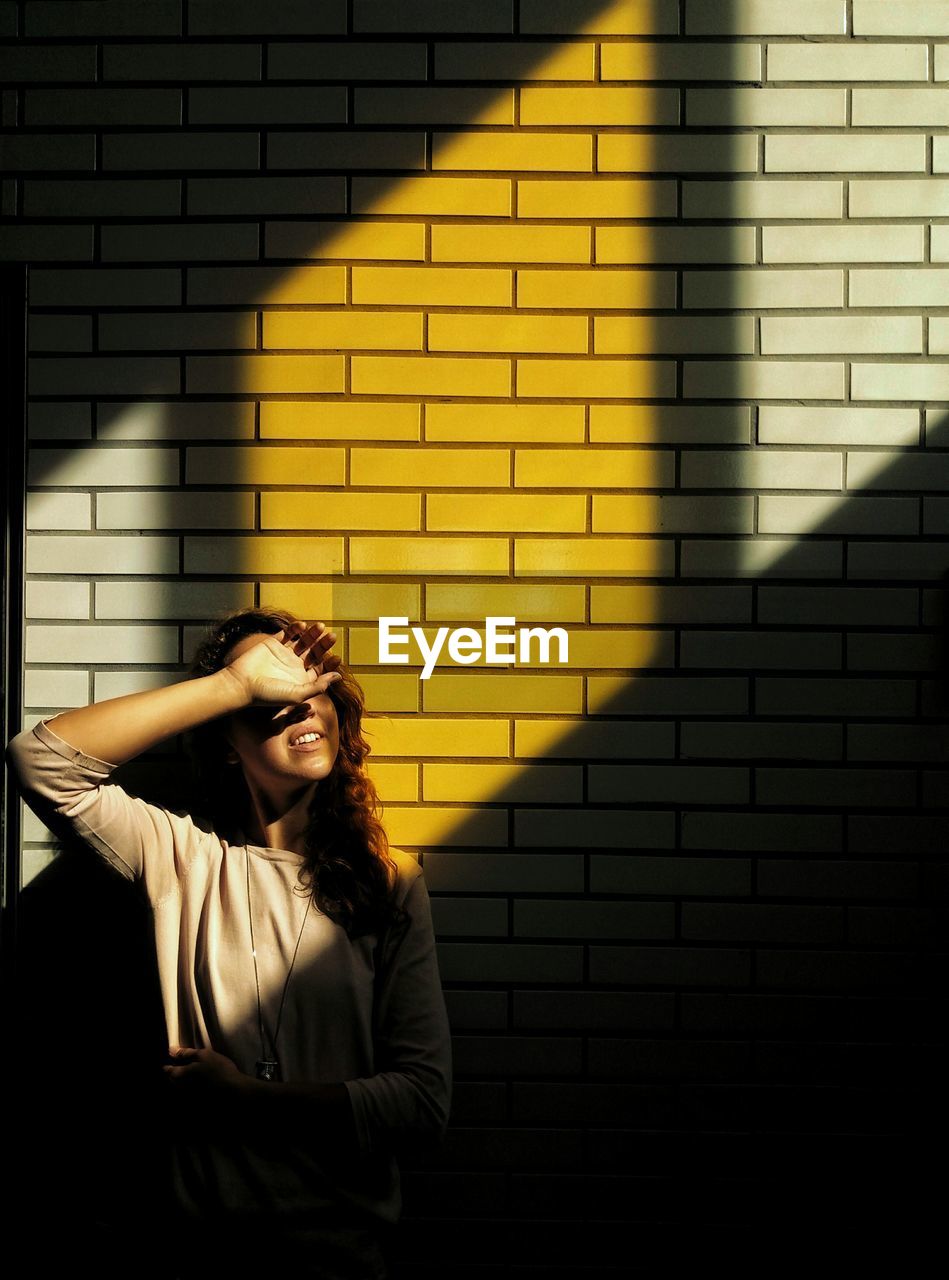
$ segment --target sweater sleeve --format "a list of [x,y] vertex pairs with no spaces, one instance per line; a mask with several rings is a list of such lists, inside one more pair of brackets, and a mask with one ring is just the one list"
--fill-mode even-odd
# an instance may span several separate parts
[[420,867],[402,904],[409,915],[408,922],[396,927],[392,949],[383,958],[384,971],[380,981],[375,1038],[376,1075],[343,1082],[349,1093],[361,1152],[365,1155],[387,1145],[387,1139],[407,1137],[441,1141],[446,1133],[451,1104],[452,1072],[450,1029],[438,966],[429,895]]
[[190,815],[147,802],[126,792],[119,784],[106,784],[110,774],[120,766],[85,754],[62,739],[43,720],[8,741],[4,755],[26,803],[55,835],[79,836],[129,881],[135,882],[154,906],[175,889],[205,837]]

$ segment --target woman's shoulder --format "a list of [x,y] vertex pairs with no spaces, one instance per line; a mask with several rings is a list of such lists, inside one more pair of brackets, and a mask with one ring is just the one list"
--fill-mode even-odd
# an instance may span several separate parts
[[399,902],[403,901],[412,885],[423,873],[416,853],[412,850],[390,845],[388,851],[390,857],[395,864],[397,869],[399,887],[398,896]]

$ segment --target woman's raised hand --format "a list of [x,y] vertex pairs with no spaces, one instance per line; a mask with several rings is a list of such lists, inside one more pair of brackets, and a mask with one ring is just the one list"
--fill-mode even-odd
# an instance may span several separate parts
[[326,629],[322,621],[309,624],[298,623],[273,635],[263,635],[259,642],[248,647],[224,668],[243,688],[248,705],[295,705],[325,691],[332,682],[341,678],[335,671],[341,660],[329,651],[337,638],[335,633]]

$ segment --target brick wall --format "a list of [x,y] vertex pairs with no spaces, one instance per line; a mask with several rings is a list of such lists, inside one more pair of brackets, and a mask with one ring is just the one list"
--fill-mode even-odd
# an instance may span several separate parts
[[[949,160],[949,4],[870,0],[574,0],[90,2],[2,3],[4,257],[30,262],[25,721],[180,677],[208,612],[263,601],[331,622],[376,714],[374,767],[392,843],[418,849],[432,897],[455,1048],[455,1112],[444,1154],[405,1173],[404,1251],[413,1276],[600,1276],[597,1250],[615,1242],[667,1258],[670,1225],[733,1242],[753,1228],[906,1222],[898,1195],[935,1093],[930,1044],[945,956],[946,739],[944,710],[948,364]],[[569,666],[467,670],[442,661],[431,679],[376,662],[377,617],[398,614],[425,628],[476,626],[491,614],[569,630]],[[53,856],[48,834],[26,814],[25,880]],[[143,785],[167,775],[174,742],[131,769]]]

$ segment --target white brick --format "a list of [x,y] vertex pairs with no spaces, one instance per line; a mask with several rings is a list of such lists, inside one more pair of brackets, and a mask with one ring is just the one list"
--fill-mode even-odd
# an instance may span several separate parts
[[758,502],[758,532],[764,534],[865,534],[883,531],[911,535],[917,531],[916,500],[911,498],[850,497],[843,503],[838,495],[816,495],[790,496],[760,495]]
[[766,226],[762,228],[762,254],[764,262],[785,263],[830,262],[919,262],[923,260],[925,248],[924,240],[925,228],[921,225],[879,224],[821,226],[818,234],[813,226],[803,225],[781,226]]
[[949,35],[949,8],[944,0],[854,0],[853,11],[853,29],[855,35],[913,35],[928,36]]
[[929,340],[928,349],[931,354],[949,354],[949,316],[933,316],[928,320],[929,330]]
[[805,89],[785,88],[690,88],[686,89],[686,120],[689,126],[842,126],[846,124],[846,90],[842,88]]
[[884,44],[828,42],[820,43],[800,43],[788,42],[767,45],[767,80],[845,81],[928,80],[928,46],[921,44]]
[[944,262],[949,261],[949,224],[936,224],[931,227],[930,253],[932,262]]
[[248,439],[254,436],[254,404],[249,402],[237,403],[218,402],[210,403],[109,402],[99,405],[97,434],[100,440],[154,440]]
[[153,492],[139,491],[103,493],[97,497],[96,528],[101,529],[193,529],[197,528],[252,529],[254,525],[254,494],[250,492],[201,491]]
[[820,578],[839,579],[842,573],[842,545],[840,541],[805,541],[777,536],[759,537],[738,541],[723,538],[712,541],[692,540],[683,544],[681,573],[686,576],[742,579],[757,579],[773,574],[777,564],[782,578]]
[[893,363],[859,362],[853,364],[852,373],[851,394],[853,399],[912,400],[949,400],[949,362],[939,363]]
[[30,483],[54,484],[61,487],[84,486],[98,487],[128,485],[175,485],[179,478],[179,456],[177,450],[156,448],[128,449],[92,446],[80,449],[48,449],[32,451],[29,461]]
[[945,306],[949,287],[949,272],[945,268],[885,269],[860,268],[850,271],[849,305],[857,307],[896,306]]
[[[35,491],[27,494],[27,530],[73,530],[88,529],[92,528],[91,495],[80,493],[73,494],[48,491]],[[58,477],[54,477],[51,482],[58,483]]]
[[687,0],[685,29],[688,34],[731,34],[742,35],[775,34],[801,35],[846,33],[846,8],[844,0],[798,0],[791,6],[783,0],[731,0],[727,3],[718,3],[713,0]]
[[934,76],[935,80],[940,81],[949,79],[949,45],[943,44],[938,44],[935,46],[934,69]]
[[855,179],[850,184],[849,213],[851,217],[882,217],[949,216],[949,180],[928,178],[919,180],[909,179],[891,181],[879,179]]
[[686,361],[684,372],[684,393],[686,397],[743,398],[795,398],[805,394],[808,398],[843,399],[845,391],[845,368],[843,363],[828,362],[776,361],[749,360],[736,362],[718,361]]
[[65,402],[59,401],[51,403],[35,402],[28,405],[28,434],[30,441],[42,439],[71,440],[91,438],[92,432],[92,423],[91,407],[88,402]]
[[937,173],[949,172],[949,135],[940,135],[933,136],[933,170]]
[[25,582],[25,617],[30,618],[78,619],[89,619],[91,587],[88,582],[73,580],[37,580]]
[[83,670],[57,669],[27,669],[24,674],[24,705],[33,708],[51,708],[60,709],[89,705],[89,674]]
[[926,137],[921,134],[885,134],[829,133],[791,134],[768,134],[765,139],[765,172],[843,172],[876,171],[903,172],[926,171]]
[[778,269],[758,268],[732,271],[684,271],[684,305],[688,307],[717,308],[735,307],[739,308],[838,307],[843,306],[843,273],[838,270],[791,271]]
[[707,451],[683,451],[681,481],[682,488],[711,487],[755,489],[819,489],[840,490],[843,480],[843,456],[839,453],[756,449],[751,450]]
[[142,670],[140,671],[98,671],[93,673],[93,702],[101,702],[112,698],[169,686],[179,683],[186,678],[186,674],[164,671]]
[[944,125],[949,124],[949,101],[943,88],[885,89],[858,88],[853,90],[852,120],[853,126]]
[[212,613],[249,606],[254,603],[253,583],[163,581],[153,582],[115,580],[95,584],[95,618],[100,619],[127,619],[156,620],[185,618],[209,619]]
[[165,663],[176,662],[178,657],[178,630],[170,626],[59,626],[27,625],[25,641],[25,658],[28,663],[61,662],[64,652],[68,652],[71,661],[78,663],[113,664]]
[[783,406],[762,406],[759,412],[758,439],[761,444],[883,444],[898,448],[919,443],[919,414],[915,409],[903,409]]
[[687,181],[683,183],[683,216],[687,218],[837,218],[843,215],[843,188],[841,182],[773,179],[741,179],[727,182],[701,181]]
[[899,467],[894,467],[894,459],[891,453],[867,450],[847,454],[847,478],[848,488],[868,488],[878,490],[910,490],[924,487],[928,489],[949,489],[949,457],[945,454],[910,453],[899,456]]
[[123,574],[176,574],[178,570],[178,539],[171,537],[132,537],[32,535],[26,541],[26,568],[28,573]]
[[839,317],[766,317],[761,320],[761,350],[763,354],[896,352],[922,354],[922,318],[912,316],[876,316],[862,315]]

